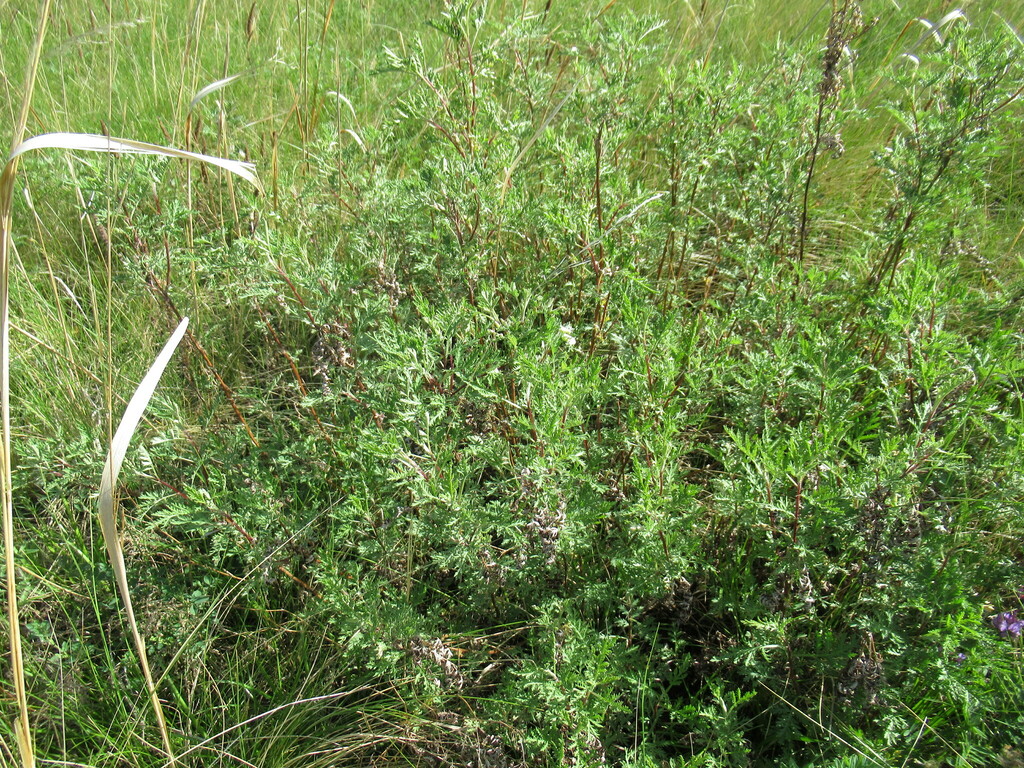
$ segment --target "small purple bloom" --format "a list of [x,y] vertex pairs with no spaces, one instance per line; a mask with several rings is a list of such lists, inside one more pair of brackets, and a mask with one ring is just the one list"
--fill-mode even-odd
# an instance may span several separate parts
[[1000,634],[1004,638],[1008,636],[1016,637],[1020,637],[1024,628],[1024,622],[1016,616],[1016,611],[1010,611],[997,614],[991,618],[992,625]]
[[961,665],[966,662],[967,658],[967,654],[963,652],[958,652],[954,658],[954,660],[957,665]]

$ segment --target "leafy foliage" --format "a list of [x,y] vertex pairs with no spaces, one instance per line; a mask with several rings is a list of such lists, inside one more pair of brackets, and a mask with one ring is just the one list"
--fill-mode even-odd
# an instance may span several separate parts
[[[269,183],[267,200],[247,199],[217,178],[187,180],[198,215],[182,206],[143,162],[126,181],[122,204],[88,208],[111,261],[110,300],[157,324],[195,317],[175,390],[158,395],[153,426],[126,493],[129,569],[141,583],[137,609],[156,669],[171,669],[162,690],[180,747],[263,765],[665,766],[990,764],[1024,739],[1020,641],[991,618],[1021,609],[1022,361],[1014,232],[998,230],[1014,203],[1011,164],[1021,67],[1019,39],[955,23],[902,57],[851,59],[850,46],[878,50],[884,23],[853,32],[823,62],[813,40],[769,50],[770,65],[709,63],[704,46],[675,47],[669,24],[616,9],[570,24],[543,13],[497,19],[484,3],[447,2],[415,33],[380,48],[372,87],[393,96],[371,121],[306,75],[294,111],[301,161]],[[53,419],[21,457],[16,501],[35,548],[29,555],[40,579],[26,598],[38,718],[64,726],[43,750],[87,763],[155,764],[137,731],[111,732],[109,723],[136,718],[136,680],[101,550],[85,522],[100,430]],[[81,168],[83,189],[102,188],[100,167]],[[103,291],[77,292],[76,301],[104,308]],[[306,58],[329,54],[326,36],[302,49]],[[57,185],[63,169],[47,165],[39,185]],[[26,376],[14,389],[28,398],[38,383]],[[838,89],[838,77],[875,84]],[[20,275],[44,297],[39,275]]]

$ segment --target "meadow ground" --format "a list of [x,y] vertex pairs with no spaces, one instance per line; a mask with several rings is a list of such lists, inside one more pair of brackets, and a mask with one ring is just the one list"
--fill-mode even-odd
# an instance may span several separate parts
[[[9,287],[12,537],[25,696],[7,664],[0,765],[168,766],[584,766],[1024,766],[1024,515],[1022,87],[1024,13],[1014,3],[606,0],[267,3],[185,0],[54,3],[43,31],[36,2],[1,0],[0,107],[5,147],[33,135],[68,131],[114,136],[255,164],[264,193],[217,165],[116,152],[32,149],[0,184],[0,207],[13,222],[0,283]],[[112,566],[96,515],[105,455],[127,401],[184,316],[191,321],[132,439],[118,483],[119,537]],[[152,704],[133,626],[144,643],[160,707]],[[116,582],[123,557],[134,621]],[[17,736],[19,708],[32,739]]]

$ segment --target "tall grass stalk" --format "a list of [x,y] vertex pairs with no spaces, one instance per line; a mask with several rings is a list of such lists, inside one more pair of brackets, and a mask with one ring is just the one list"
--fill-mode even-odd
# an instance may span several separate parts
[[[32,768],[35,763],[30,727],[19,629],[20,625],[15,580],[16,575],[14,542],[10,436],[10,346],[9,285],[11,242],[11,215],[15,180],[21,156],[30,150],[52,148],[109,153],[151,154],[210,163],[237,175],[260,189],[252,165],[127,139],[116,139],[92,134],[54,133],[24,139],[32,95],[51,2],[46,0],[41,7],[34,48],[29,63],[19,117],[16,123],[11,152],[0,176],[0,409],[2,413],[2,451],[0,455],[0,484],[3,496],[3,522],[12,668],[19,717],[16,729],[22,766]],[[123,563],[113,524],[113,486],[129,439],[162,370],[185,330],[184,321],[179,327],[131,402],[111,447],[101,489],[101,521],[107,546],[125,605],[168,757],[173,759],[168,733],[146,660],[144,645],[132,612]]]
[[35,41],[27,69],[20,112],[15,125],[11,156],[0,175],[0,492],[2,496],[2,511],[9,626],[12,672],[19,715],[16,731],[23,768],[33,768],[35,761],[29,719],[21,643],[14,554],[12,481],[10,430],[10,353],[9,281],[11,241],[10,232],[13,185],[18,163],[17,148],[24,136],[42,48],[50,6],[50,0],[44,0],[41,6]]
[[[23,765],[30,768],[34,763],[29,727],[14,580],[13,519],[11,489],[9,388],[9,264],[10,224],[15,172],[21,155],[31,150],[51,148],[94,152],[146,154],[205,162],[230,171],[262,190],[251,164],[224,159],[128,139],[118,139],[90,134],[54,133],[33,137],[15,144],[0,178],[0,240],[3,244],[0,254],[0,327],[2,331],[2,349],[0,353],[0,375],[2,379],[4,528],[13,670],[20,713],[18,735]],[[174,760],[167,728],[148,664],[143,641],[133,614],[123,559],[114,524],[113,488],[129,441],[166,363],[187,327],[187,321],[183,320],[127,407],[122,423],[113,439],[101,484],[100,514],[103,533],[133,635],[168,758]]]

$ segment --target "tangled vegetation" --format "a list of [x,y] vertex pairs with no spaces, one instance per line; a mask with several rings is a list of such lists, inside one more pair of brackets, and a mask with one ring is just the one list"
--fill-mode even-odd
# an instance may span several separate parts
[[[28,119],[29,133],[74,130],[134,138],[257,163],[263,196],[217,168],[152,158],[43,153],[24,158],[15,190],[11,271],[13,498],[29,719],[39,763],[102,766],[471,766],[477,768],[1024,765],[1024,730],[1024,356],[1020,156],[1024,43],[1014,24],[979,3],[967,9],[847,0],[769,13],[768,4],[527,2],[342,3],[75,3],[53,8]],[[121,539],[137,618],[169,730],[163,745],[94,509],[111,426],[163,342],[186,315],[192,322],[138,433],[121,476]],[[11,32],[0,58],[7,79],[26,65],[37,25],[34,3],[7,4]],[[22,761],[7,705],[2,764]],[[7,80],[0,104],[14,117],[23,95]]]

